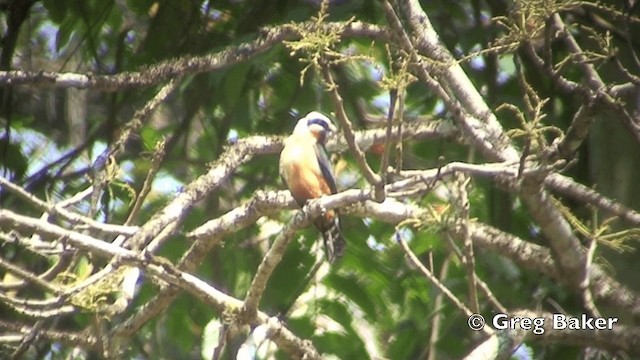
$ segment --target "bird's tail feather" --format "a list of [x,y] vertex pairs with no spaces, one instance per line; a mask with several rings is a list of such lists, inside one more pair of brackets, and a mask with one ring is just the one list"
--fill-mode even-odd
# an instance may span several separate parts
[[346,244],[346,242],[342,234],[339,223],[338,221],[334,221],[331,226],[322,232],[324,243],[325,251],[328,261],[331,263],[339,259],[343,256]]

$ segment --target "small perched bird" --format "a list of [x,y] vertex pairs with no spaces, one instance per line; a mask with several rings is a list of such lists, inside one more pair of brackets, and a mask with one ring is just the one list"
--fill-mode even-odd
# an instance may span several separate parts
[[[308,200],[318,198],[323,195],[336,194],[337,190],[335,181],[325,147],[326,140],[329,133],[337,131],[335,127],[327,116],[314,111],[299,120],[292,133],[284,142],[284,147],[281,153],[279,167],[281,177],[291,192],[294,198],[302,208]],[[322,232],[327,259],[331,263],[343,255],[346,243],[341,232],[338,210],[328,210],[321,216],[314,220],[314,225]]]

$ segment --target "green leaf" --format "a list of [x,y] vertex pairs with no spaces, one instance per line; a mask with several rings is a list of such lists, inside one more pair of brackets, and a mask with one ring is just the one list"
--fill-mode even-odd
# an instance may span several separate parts
[[61,23],[64,19],[67,13],[68,7],[68,1],[64,0],[43,0],[43,5],[49,13],[50,17],[49,17],[53,22],[57,23]]
[[165,336],[169,336],[171,338],[165,338],[160,340],[161,349],[155,350],[161,353],[169,353],[169,348],[173,351],[179,350],[183,353],[193,350],[194,343],[199,342],[199,337],[194,336],[193,332],[194,326],[193,319],[193,313],[197,307],[202,307],[201,303],[198,302],[186,295],[181,295],[173,302],[171,307],[169,307],[163,320],[163,324],[166,330]]
[[314,337],[314,342],[322,353],[329,353],[336,354],[339,359],[360,359],[365,360],[370,358],[361,339],[360,339],[353,333],[347,334],[332,332],[326,332]]
[[327,278],[327,283],[337,291],[341,293],[359,306],[371,320],[376,318],[376,306],[373,299],[378,297],[377,296],[368,292],[365,287],[359,282],[359,278],[352,276],[342,276],[337,274]]
[[0,139],[0,154],[2,154],[2,162],[0,163],[0,167],[8,170],[12,172],[15,179],[22,179],[27,171],[29,162],[27,158],[22,152],[20,144],[16,144],[9,142],[6,136],[2,136]]
[[67,16],[61,23],[56,34],[56,51],[60,52],[59,51],[67,45],[70,40],[72,35],[77,31],[80,30],[81,26],[77,26],[80,24],[79,18],[72,16]]
[[414,233],[413,239],[411,240],[410,245],[412,249],[416,255],[420,255],[428,251],[436,250],[442,248],[442,239],[436,234],[427,230],[423,230],[418,232]]
[[[294,242],[288,248],[282,260],[275,270],[269,281],[268,286],[263,296],[263,302],[267,307],[277,312],[282,312],[287,311],[292,302],[302,293],[307,286],[307,276],[310,271],[314,261],[314,257],[309,252],[308,248],[300,245]],[[316,239],[312,236],[311,239]]]
[[141,131],[141,135],[142,141],[146,150],[150,151],[154,150],[156,145],[163,137],[161,133],[158,130],[151,126],[145,126]]
[[242,63],[232,67],[232,68],[227,71],[221,81],[222,81],[223,90],[221,94],[223,96],[226,109],[231,112],[242,97],[243,90],[248,79],[248,74],[252,68],[249,63]]

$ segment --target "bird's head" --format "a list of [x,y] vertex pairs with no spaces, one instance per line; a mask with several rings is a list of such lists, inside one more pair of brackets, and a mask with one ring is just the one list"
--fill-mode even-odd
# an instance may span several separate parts
[[315,111],[312,111],[299,120],[294,130],[294,133],[309,133],[315,137],[320,144],[325,144],[328,134],[332,132],[336,132],[337,128],[333,124],[329,118],[323,114]]

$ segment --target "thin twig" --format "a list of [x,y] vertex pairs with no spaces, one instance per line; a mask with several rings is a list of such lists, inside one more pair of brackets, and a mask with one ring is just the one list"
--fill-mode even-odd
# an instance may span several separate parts
[[163,160],[165,155],[165,141],[162,140],[157,143],[153,154],[150,168],[146,176],[141,190],[139,194],[136,198],[135,202],[125,222],[125,225],[130,225],[136,217],[144,201],[151,190],[151,186]]
[[0,258],[0,268],[2,268],[8,272],[30,283],[36,284],[41,287],[54,294],[61,294],[62,292],[60,288],[52,285],[48,282],[44,280],[32,273],[10,263],[2,258]]
[[396,174],[399,174],[403,169],[403,143],[402,139],[404,116],[404,111],[405,105],[404,101],[406,93],[406,89],[401,89],[398,94],[398,111],[396,111],[396,118],[397,128],[395,140],[396,144],[395,163],[396,170]]
[[473,313],[479,313],[479,305],[477,291],[477,279],[475,271],[475,260],[473,243],[469,228],[469,216],[470,206],[467,188],[470,179],[458,172],[455,183],[456,187],[455,191],[456,197],[454,206],[457,210],[459,220],[457,225],[461,228],[460,231],[463,238],[463,246],[462,259],[466,269],[469,294],[469,299],[470,307]]
[[398,89],[391,89],[389,93],[389,99],[390,103],[388,112],[387,116],[386,127],[386,136],[387,138],[385,142],[382,157],[380,162],[379,175],[382,180],[386,182],[386,178],[388,163],[390,155],[393,142],[394,142],[392,134],[394,121],[396,116],[395,114],[399,99],[398,93]]
[[338,86],[333,79],[331,72],[327,64],[323,64],[321,68],[322,74],[332,98],[338,119],[341,124],[345,139],[360,169],[364,175],[366,180],[374,187],[376,201],[383,202],[385,197],[384,190],[384,183],[378,174],[373,171],[366,161],[365,155],[356,142],[353,127],[345,112],[342,98],[338,91]]
[[[58,206],[58,204],[49,204],[41,200],[21,187],[12,183],[3,177],[0,177],[0,184],[10,191],[18,195],[32,205],[49,214],[50,216],[58,214],[63,218],[75,224],[84,224],[94,229],[110,234],[121,235],[125,235],[129,236],[134,234],[138,230],[137,227],[101,223],[92,219],[65,209],[64,207],[70,202],[65,201],[63,206]],[[86,191],[81,193],[85,195]]]
[[[463,303],[443,284],[424,266],[413,252],[408,246],[398,231],[396,233],[396,240],[402,248],[410,262],[434,285],[458,308],[458,310],[466,316],[470,316],[475,313]],[[494,331],[487,326],[482,329],[487,335],[491,335]]]
[[[437,353],[436,346],[440,339],[441,325],[444,312],[442,311],[443,305],[444,293],[440,291],[436,296],[434,303],[434,315],[431,321],[431,331],[427,348],[424,350],[428,352],[427,360],[437,360]],[[440,270],[439,277],[440,281],[444,281],[448,276],[448,272],[452,257],[448,255],[444,260]]]
[[45,324],[45,320],[40,320],[36,322],[28,333],[24,335],[23,339],[17,349],[12,353],[11,358],[16,360],[18,359],[22,359],[24,354],[36,338],[38,334]]
[[582,293],[582,296],[585,307],[589,312],[591,316],[598,318],[602,316],[601,315],[595,304],[592,293],[590,287],[590,281],[591,277],[590,274],[594,256],[597,246],[597,239],[591,238],[586,258],[585,267],[585,276],[583,281],[580,285],[580,289]]

